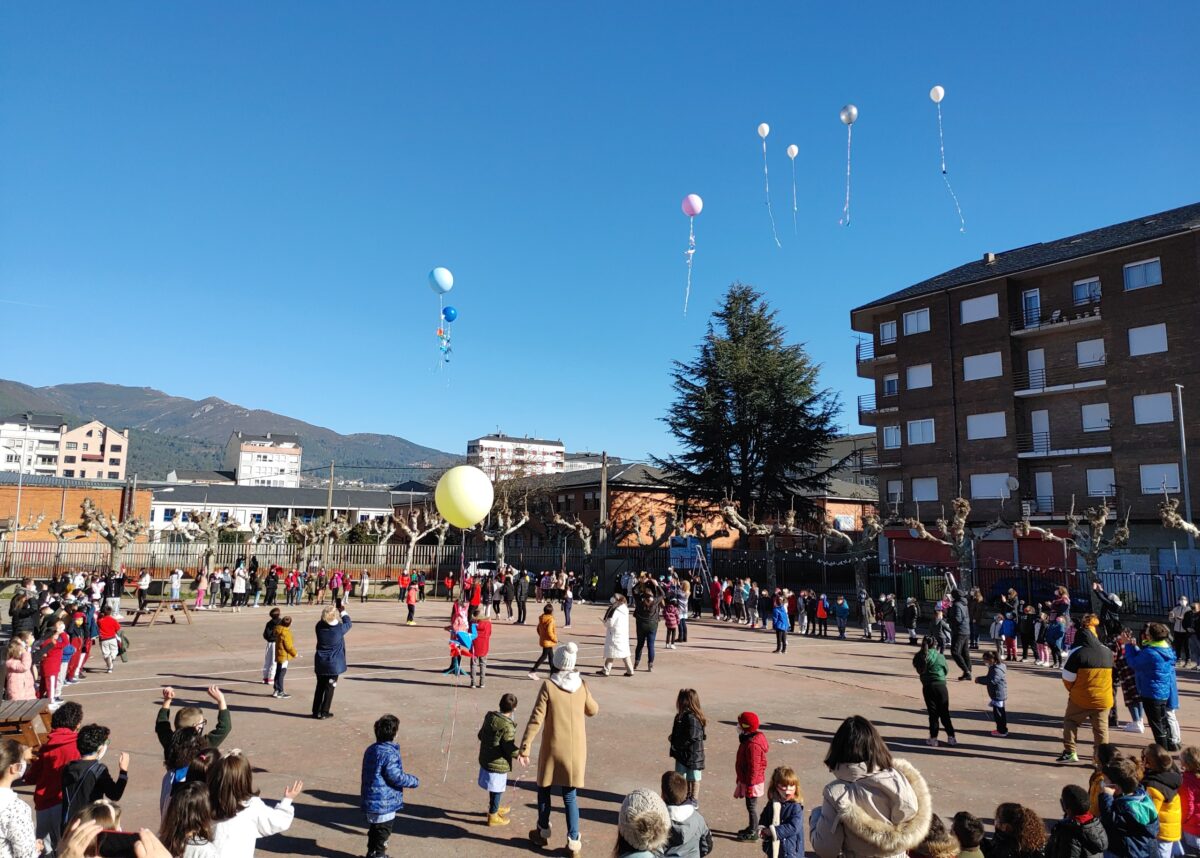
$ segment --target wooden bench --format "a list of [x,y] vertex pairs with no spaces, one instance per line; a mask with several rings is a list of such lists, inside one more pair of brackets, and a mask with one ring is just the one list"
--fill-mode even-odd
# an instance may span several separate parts
[[39,748],[44,740],[44,734],[49,731],[50,714],[47,700],[43,699],[10,701],[0,702],[0,737],[11,737],[32,748]]

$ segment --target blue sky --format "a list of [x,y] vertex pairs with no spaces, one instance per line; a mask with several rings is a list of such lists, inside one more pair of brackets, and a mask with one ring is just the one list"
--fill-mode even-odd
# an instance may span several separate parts
[[[660,418],[670,398],[669,362],[692,355],[719,294],[735,279],[761,288],[849,407],[866,385],[855,377],[849,309],[974,257],[1197,201],[1194,49],[1200,8],[1191,3],[981,4],[616,3],[142,3],[5,3],[0,14],[0,375],[33,384],[101,380],[272,409],[344,431],[385,431],[460,452],[467,438],[500,428],[633,457],[671,448]],[[425,282],[435,264],[456,273],[453,362],[437,370],[436,299]],[[963,235],[939,175],[935,111],[927,90],[943,84],[947,163],[968,222]],[[690,313],[682,315],[687,227],[679,202],[690,191],[703,195]],[[852,225],[840,228],[846,135],[837,112],[848,101],[860,107],[854,135]],[[758,123],[768,121],[772,200],[783,248],[775,248],[764,208]],[[788,143],[798,144],[798,235],[792,229]]]

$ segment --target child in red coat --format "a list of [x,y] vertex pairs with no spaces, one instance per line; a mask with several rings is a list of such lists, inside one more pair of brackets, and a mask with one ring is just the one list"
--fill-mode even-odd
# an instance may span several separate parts
[[73,620],[68,632],[69,642],[75,651],[68,663],[65,684],[74,684],[79,681],[80,673],[86,657],[84,621],[84,613],[76,612],[73,616]]
[[471,687],[476,687],[475,678],[477,665],[479,678],[477,687],[483,689],[486,671],[486,661],[490,647],[490,640],[492,632],[492,624],[490,620],[482,616],[479,607],[472,610],[472,621],[475,625],[475,637],[472,645],[470,665],[470,673]]
[[738,833],[738,841],[753,841],[758,839],[758,798],[765,794],[768,742],[764,735],[759,731],[760,721],[754,712],[743,712],[738,716],[739,742],[735,765],[736,785],[734,797],[744,799],[749,821],[748,826]]
[[61,692],[60,681],[60,672],[62,668],[65,650],[70,646],[68,637],[65,633],[65,623],[60,620],[56,622],[52,635],[38,645],[42,654],[40,669],[42,682],[41,696],[47,698],[52,704],[59,701]]

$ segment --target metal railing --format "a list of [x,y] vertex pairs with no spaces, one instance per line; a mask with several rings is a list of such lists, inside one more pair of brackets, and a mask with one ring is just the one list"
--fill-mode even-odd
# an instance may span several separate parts
[[877,346],[873,340],[856,342],[856,362],[860,364],[871,362],[879,358],[894,357],[895,353],[895,339],[882,342]]
[[1092,318],[1099,320],[1101,313],[1101,306],[1099,296],[1085,298],[1073,301],[1070,309],[1061,309],[1045,310],[1039,307],[1036,311],[1022,310],[1010,318],[1010,330],[1014,332],[1053,327],[1064,323]]
[[1018,433],[1016,437],[1017,453],[1027,453],[1076,455],[1081,451],[1111,445],[1110,431],[1106,428],[1101,430],[1078,432],[1046,432]]
[[1053,495],[1039,495],[1037,496],[1027,496],[1022,499],[1022,503],[1025,511],[1027,510],[1028,514],[1050,514],[1054,512],[1054,499]]
[[863,454],[861,460],[861,468],[865,471],[877,470],[883,468],[887,468],[898,467],[901,462],[900,450],[881,450],[876,452]]
[[867,394],[858,396],[858,412],[860,416],[866,416],[871,415],[884,408],[895,408],[898,400],[898,393],[885,394],[878,397],[874,394]]
[[1092,371],[1106,367],[1106,357],[1095,360],[1083,362],[1073,366],[1053,367],[1035,370],[1029,370],[1014,372],[1013,377],[1014,389],[1019,391],[1028,390],[1043,390],[1049,387],[1099,380],[1095,376],[1103,374]]

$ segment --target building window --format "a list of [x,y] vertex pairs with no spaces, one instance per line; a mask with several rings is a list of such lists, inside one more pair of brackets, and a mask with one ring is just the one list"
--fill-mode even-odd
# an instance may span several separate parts
[[66,442],[66,450],[78,450],[78,442]]
[[74,469],[65,469],[63,473],[63,477],[74,478]]
[[111,466],[119,466],[121,462],[119,458],[109,458],[107,463]]
[[907,426],[908,441],[909,445],[931,444],[935,443],[935,428],[933,419],[923,419],[921,420],[908,421]]
[[896,320],[880,323],[879,330],[879,338],[880,344],[890,344],[895,342],[897,338],[897,331]]
[[1096,469],[1087,469],[1086,474],[1088,497],[1115,497],[1115,472],[1113,468],[1098,468]]
[[936,477],[924,477],[922,478],[912,478],[911,483],[911,495],[913,501],[938,501],[937,481]]
[[76,456],[70,455],[64,455],[63,459],[64,463],[68,463],[73,464],[76,462]]
[[929,363],[908,367],[906,371],[906,386],[908,390],[932,387],[932,374],[931,365]]
[[86,452],[87,451],[89,450],[89,444],[85,441],[82,445],[82,451]]
[[888,480],[886,486],[887,502],[894,504],[899,503],[902,499],[902,486],[903,484],[901,480]]
[[122,452],[122,445],[116,444],[112,444],[114,445],[110,445],[110,451],[116,453]]
[[1134,423],[1139,424],[1169,423],[1174,420],[1173,411],[1173,394],[1164,392],[1152,394],[1138,395],[1133,396]]
[[1072,288],[1074,305],[1079,306],[1099,302],[1101,297],[1101,284],[1099,278],[1090,278],[1082,280],[1075,281]]
[[263,513],[252,513],[250,516],[251,523],[257,524],[261,525],[263,520]]
[[998,296],[994,293],[987,295],[964,300],[961,305],[961,324],[966,324],[998,317]]
[[219,513],[219,521],[223,523],[227,523],[229,519],[229,514],[226,510]]
[[1093,366],[1105,363],[1106,359],[1104,339],[1093,339],[1076,343],[1077,359],[1077,367]]
[[989,473],[987,474],[974,474],[970,476],[971,494],[972,499],[1002,499],[1010,497],[1009,480],[1009,473]]
[[1082,428],[1084,432],[1107,431],[1111,425],[1108,402],[1103,403],[1086,404],[1081,407]]
[[920,310],[908,312],[903,315],[903,329],[905,335],[911,335],[930,331],[929,309],[922,309]]
[[93,437],[93,430],[87,430],[86,433],[86,437]]
[[1132,328],[1128,329],[1130,356],[1167,352],[1166,326],[1164,322],[1159,324]]
[[901,445],[901,439],[900,428],[897,424],[893,426],[883,426],[883,449],[898,449]]
[[899,382],[899,377],[897,373],[888,374],[883,377],[883,390],[882,395],[886,397],[889,396],[894,396],[898,394]]
[[1145,495],[1153,495],[1166,493],[1178,493],[1180,489],[1179,471],[1177,463],[1164,463],[1160,464],[1149,464],[1140,466],[1141,493]]
[[1160,260],[1156,258],[1124,266],[1124,290],[1129,291],[1162,284]]
[[1001,376],[1003,372],[1002,367],[1001,353],[999,351],[964,357],[963,363],[963,375],[964,381],[977,380]]
[[119,472],[109,471],[107,477],[111,480],[115,480],[119,479]]
[[173,521],[176,515],[176,508],[163,508],[163,522],[169,522]]
[[1005,412],[992,412],[987,413],[967,415],[967,440],[974,440],[1006,437],[1006,423]]

